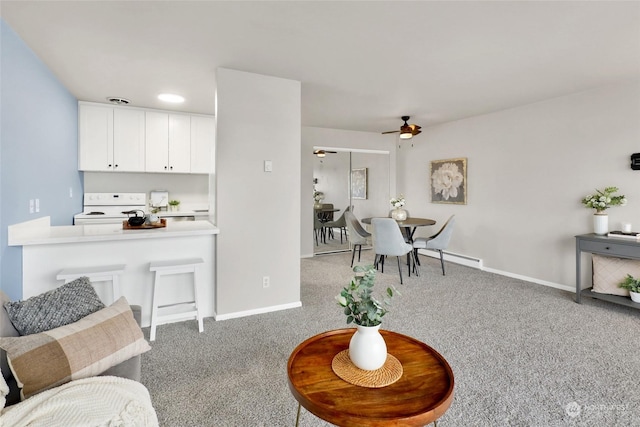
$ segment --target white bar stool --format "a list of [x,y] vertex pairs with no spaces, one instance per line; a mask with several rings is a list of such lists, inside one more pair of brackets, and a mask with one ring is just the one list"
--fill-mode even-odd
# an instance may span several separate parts
[[112,294],[113,302],[117,300],[121,295],[119,279],[119,275],[123,273],[126,265],[122,264],[117,265],[99,266],[73,268],[69,268],[61,270],[56,277],[57,280],[64,280],[66,284],[80,277],[86,276],[93,282],[112,281]]
[[[197,267],[204,262],[202,258],[191,258],[187,259],[150,262],[150,271],[155,272],[153,287],[153,293],[150,334],[150,341],[154,341],[156,336],[156,326],[181,320],[190,320],[195,318],[198,322],[198,326],[199,332],[203,332],[203,319],[199,311],[197,293]],[[159,280],[161,276],[185,273],[193,273],[193,286],[194,300],[163,305],[158,305],[159,284]],[[163,309],[169,309],[164,311],[173,311],[162,315],[158,312]],[[182,311],[169,310],[180,306]],[[189,308],[185,311],[184,309],[185,305]]]

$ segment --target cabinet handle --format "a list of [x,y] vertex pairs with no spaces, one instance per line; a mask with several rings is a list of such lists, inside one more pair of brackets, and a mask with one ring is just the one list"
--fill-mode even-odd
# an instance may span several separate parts
[[108,164],[108,167],[111,168],[112,166],[112,164]]
[[606,246],[608,247],[605,247],[605,250],[610,250],[610,247]]
[[117,165],[116,163],[114,167],[117,168],[118,167],[118,163]]
[[170,170],[174,169],[172,168],[174,167],[170,166]]
[[167,170],[168,169],[167,166],[164,166],[164,169]]

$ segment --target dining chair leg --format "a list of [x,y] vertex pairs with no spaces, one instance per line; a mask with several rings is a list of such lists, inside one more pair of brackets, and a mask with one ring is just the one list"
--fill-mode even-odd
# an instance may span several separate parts
[[445,270],[443,256],[443,251],[441,250],[439,250],[440,254],[441,265],[443,276],[445,275]]
[[359,256],[358,260],[360,263],[361,257],[361,253],[362,245],[358,245],[358,252]]
[[421,276],[420,275],[419,267],[419,263],[417,262],[417,258],[416,254],[412,253],[412,255],[414,266],[414,270],[416,274],[417,277]]
[[403,281],[401,269],[399,255],[397,258],[398,269],[400,278],[400,284],[403,284]]
[[352,254],[351,267],[353,267],[354,257],[355,257],[356,247],[358,245],[354,245]]

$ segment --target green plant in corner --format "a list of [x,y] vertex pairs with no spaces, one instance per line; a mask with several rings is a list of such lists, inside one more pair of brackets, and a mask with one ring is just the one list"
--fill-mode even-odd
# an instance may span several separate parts
[[348,286],[344,288],[336,298],[338,305],[344,308],[344,313],[347,317],[347,324],[354,323],[361,326],[376,326],[381,324],[382,318],[388,311],[391,305],[391,300],[395,293],[399,295],[399,293],[394,287],[387,287],[385,296],[382,301],[377,300],[373,295],[373,290],[375,279],[376,269],[371,265],[367,266],[356,266],[353,270],[355,274]]
[[630,292],[639,293],[640,293],[640,279],[635,278],[629,274],[628,273],[624,281],[619,284],[619,287],[625,289],[629,290]]

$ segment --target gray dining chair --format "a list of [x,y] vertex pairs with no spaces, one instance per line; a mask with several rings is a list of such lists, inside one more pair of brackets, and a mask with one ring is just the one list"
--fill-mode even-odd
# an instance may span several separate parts
[[317,247],[318,243],[318,239],[320,236],[320,240],[322,243],[326,243],[326,231],[324,227],[324,225],[320,220],[317,215],[314,214],[314,234],[316,245]]
[[345,213],[350,212],[351,210],[351,206],[347,206],[342,214],[337,220],[324,223],[324,226],[329,233],[331,238],[333,238],[333,228],[340,228],[340,243],[343,244],[343,232],[346,239],[347,231],[347,226],[345,218]]
[[373,236],[374,250],[376,255],[374,263],[377,268],[380,263],[382,264],[382,272],[384,272],[384,256],[396,256],[400,278],[400,283],[403,284],[402,274],[400,264],[400,256],[408,255],[408,272],[410,277],[412,268],[415,268],[416,273],[419,277],[419,273],[412,244],[406,243],[401,231],[396,221],[391,218],[372,218],[371,223],[373,227]]
[[416,238],[413,243],[413,247],[416,249],[426,249],[438,251],[440,255],[442,274],[445,275],[445,270],[443,256],[443,251],[446,250],[450,242],[455,222],[455,215],[452,215],[437,233],[427,238]]
[[353,265],[356,249],[358,249],[358,262],[360,262],[362,245],[369,244],[371,236],[371,234],[364,229],[356,217],[351,211],[347,211],[344,215],[348,232],[348,237],[353,247],[351,264],[351,268]]

